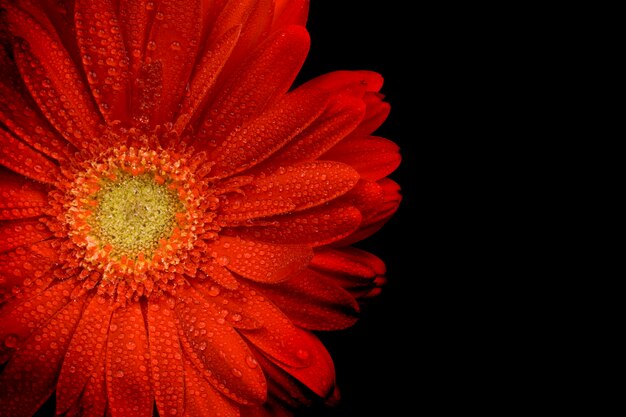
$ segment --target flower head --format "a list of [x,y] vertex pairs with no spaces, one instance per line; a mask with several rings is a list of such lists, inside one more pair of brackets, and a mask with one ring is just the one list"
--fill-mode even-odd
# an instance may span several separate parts
[[335,72],[291,88],[307,53],[310,40],[304,26],[308,9],[307,0],[150,0],[0,0],[0,352],[0,416],[31,416],[52,395],[56,395],[56,414],[72,416],[151,416],[155,404],[161,416],[284,416],[292,407],[337,399],[332,359],[312,331],[342,329],[355,322],[360,300],[377,294],[384,279],[385,265],[375,256],[349,246],[377,231],[396,210],[400,200],[397,184],[386,178],[399,164],[398,148],[390,141],[371,135],[386,118],[389,108],[379,93],[383,78],[369,71]]

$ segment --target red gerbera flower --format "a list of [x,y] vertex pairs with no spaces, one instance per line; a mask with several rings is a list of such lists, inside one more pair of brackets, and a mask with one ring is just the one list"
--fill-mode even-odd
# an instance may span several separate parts
[[400,163],[396,145],[371,133],[385,120],[389,108],[379,93],[383,78],[372,72],[333,72],[289,91],[308,51],[309,39],[304,26],[308,9],[307,0],[0,0],[0,321],[0,416],[30,416],[55,392],[57,415],[131,417],[152,415],[155,402],[161,416],[284,416],[292,406],[336,398],[332,359],[311,331],[350,327],[359,309],[356,299],[376,294],[386,268],[377,257],[349,246],[375,232],[395,211],[400,200],[397,184],[386,178]]

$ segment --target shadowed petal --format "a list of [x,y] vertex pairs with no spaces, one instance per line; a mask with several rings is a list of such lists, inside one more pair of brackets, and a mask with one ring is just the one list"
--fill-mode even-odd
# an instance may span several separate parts
[[147,59],[154,63],[159,63],[162,70],[161,93],[153,107],[151,122],[153,126],[173,121],[174,114],[178,112],[178,105],[188,82],[200,47],[201,25],[200,0],[162,0],[156,3],[156,13],[147,46]]
[[70,341],[73,331],[80,318],[84,302],[77,301],[66,304],[64,308],[54,315],[48,323],[39,329],[35,333],[15,354],[0,375],[0,384],[3,388],[0,392],[0,409],[4,415],[14,417],[31,417],[53,392],[63,358]]
[[109,330],[109,336],[107,344],[106,383],[109,408],[112,417],[152,417],[153,394],[149,380],[149,353],[147,335],[143,315],[139,303],[131,303],[114,311]]
[[246,364],[247,358],[252,356],[246,344],[228,322],[224,319],[220,309],[205,300],[191,288],[180,291],[178,303],[175,308],[178,320],[179,333],[184,353],[190,358],[192,363],[200,370],[202,375],[218,390],[223,394],[236,401],[244,404],[264,402],[266,397],[266,383],[262,371],[257,367],[251,367]]
[[311,258],[313,254],[311,248],[305,245],[279,245],[262,242],[244,240],[234,237],[222,236],[219,240],[209,246],[209,252],[213,251],[216,259],[222,259],[226,267],[236,273],[254,281],[269,283],[279,282],[288,279],[290,275],[303,269]]
[[185,411],[183,417],[205,417],[209,416],[232,417],[240,417],[239,406],[229,400],[218,391],[211,385],[191,362],[187,357],[184,361],[184,369],[186,381]]
[[259,240],[282,244],[305,244],[313,246],[319,246],[329,244],[350,234],[358,228],[362,219],[360,211],[356,208],[351,206],[334,204],[329,206],[319,206],[302,212],[264,219],[260,226],[241,227],[236,229],[236,234],[244,239]]
[[185,374],[183,366],[183,357],[178,335],[178,330],[174,311],[168,305],[164,297],[153,297],[149,300],[147,314],[151,361],[151,371],[157,408],[161,416],[183,416],[185,396]]
[[26,220],[19,220],[6,222],[0,224],[0,253],[19,247],[39,242],[52,236],[52,233],[47,229],[45,225],[38,220],[34,219],[28,219]]
[[57,414],[61,414],[69,409],[76,403],[95,372],[104,373],[104,362],[105,350],[110,321],[113,309],[109,302],[102,296],[96,295],[90,301],[84,312],[73,336],[65,357],[57,385],[56,398]]
[[278,285],[268,286],[258,286],[261,291],[289,317],[296,325],[312,330],[335,330],[347,328],[355,323],[358,317],[359,307],[354,298],[349,293],[321,274],[306,268],[304,271],[285,282]]
[[14,34],[25,40],[17,41],[14,49],[15,59],[28,89],[53,126],[69,141],[78,146],[86,146],[86,143],[98,137],[98,130],[101,120],[93,105],[87,90],[75,66],[64,47],[29,15],[21,10],[11,5],[6,5],[7,19]]
[[259,115],[271,100],[285,93],[290,87],[308,52],[310,40],[307,32],[304,28],[297,26],[289,26],[278,32],[264,42],[252,56],[235,72],[229,78],[225,86],[210,107],[200,128],[194,146],[203,149],[220,144],[229,134],[254,116]]
[[0,166],[0,220],[7,220],[40,216],[47,204],[47,198],[45,190],[41,185],[33,182]]
[[0,343],[0,363],[3,363],[11,357],[15,351],[25,344],[33,332],[47,324],[56,313],[70,303],[70,294],[76,284],[70,280],[59,283],[34,297],[24,300],[16,300],[2,307],[0,311],[0,320],[3,324],[0,330],[0,340],[5,343]]
[[264,160],[307,127],[323,112],[329,97],[321,91],[310,91],[306,89],[297,89],[282,98],[273,106],[258,117],[234,132],[219,146],[210,154],[215,163],[210,174],[221,178],[232,175],[255,165]]
[[82,62],[94,97],[105,119],[109,123],[115,120],[128,121],[128,101],[127,92],[129,88],[129,71],[130,61],[122,37],[122,33],[115,8],[114,0],[75,0],[76,35],[81,54]]
[[12,170],[29,178],[46,183],[54,184],[59,174],[59,170],[58,166],[44,156],[23,143],[1,128],[0,129],[0,164]]

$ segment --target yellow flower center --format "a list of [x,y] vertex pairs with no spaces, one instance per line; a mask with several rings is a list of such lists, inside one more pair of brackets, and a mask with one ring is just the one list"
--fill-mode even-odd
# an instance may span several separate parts
[[118,258],[124,255],[132,259],[141,253],[150,258],[161,240],[169,238],[176,223],[175,214],[184,209],[182,204],[174,191],[163,185],[157,183],[152,175],[145,174],[140,176],[125,176],[103,184],[95,199],[98,205],[91,219],[92,232],[96,235],[101,243],[112,247],[111,257]]

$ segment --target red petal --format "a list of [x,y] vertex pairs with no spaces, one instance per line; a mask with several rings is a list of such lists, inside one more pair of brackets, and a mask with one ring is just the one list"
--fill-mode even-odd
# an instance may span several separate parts
[[331,394],[335,384],[335,372],[333,363],[331,358],[327,351],[321,343],[314,335],[309,332],[302,330],[300,334],[298,342],[307,345],[307,349],[301,352],[301,356],[306,358],[310,365],[305,367],[292,367],[268,357],[273,363],[306,386],[317,395],[324,398]]
[[307,269],[285,282],[270,286],[263,286],[261,291],[289,317],[296,325],[312,330],[335,330],[347,328],[356,322],[359,311],[359,307],[354,298],[346,291],[320,273]]
[[26,42],[17,42],[14,49],[15,59],[31,94],[53,126],[69,141],[76,145],[86,146],[88,141],[95,141],[99,137],[98,130],[100,119],[89,96],[88,91],[69,55],[60,43],[43,28],[29,15],[11,5],[7,5],[7,19],[10,24],[11,31],[14,35],[24,38]]
[[[56,404],[57,414],[61,414],[66,411],[77,402],[81,394],[94,373],[94,369],[104,373],[104,355],[111,316],[113,311],[108,300],[96,294],[92,299],[85,310],[73,336],[65,357],[57,385],[56,398]],[[101,364],[102,368],[98,368],[97,364]]]
[[245,170],[264,160],[311,124],[322,112],[326,105],[328,98],[325,93],[300,88],[283,97],[274,105],[258,117],[234,132],[218,147],[212,153],[212,158],[215,162],[211,172],[215,176],[222,178]]
[[226,4],[219,17],[215,25],[211,34],[210,40],[216,39],[221,36],[228,30],[238,25],[242,25],[241,37],[234,51],[226,72],[230,72],[246,58],[263,39],[267,36],[273,16],[273,0],[231,0]]
[[273,243],[286,244],[304,244],[314,246],[319,246],[331,243],[348,235],[357,229],[361,222],[361,213],[354,207],[343,205],[335,205],[327,206],[323,205],[302,212],[266,219],[267,225],[236,228],[236,234],[245,239],[261,240]]
[[0,223],[0,253],[19,247],[39,242],[52,236],[52,233],[47,229],[45,225],[38,220],[26,219],[28,220],[21,220],[11,221],[4,223]]
[[269,399],[276,398],[294,408],[304,405],[309,406],[312,404],[311,393],[308,389],[264,356],[260,352],[257,356],[259,363],[262,367],[268,379],[268,387],[270,395]]
[[149,28],[149,22],[154,16],[154,1],[151,8],[145,0],[117,0],[119,3],[119,19],[131,64],[130,68],[131,74],[131,80],[136,80],[143,60]]
[[123,40],[113,0],[100,0],[95,2],[91,0],[75,0],[76,35],[84,68],[93,94],[106,121],[110,123],[115,120],[128,121],[128,101],[127,92],[129,88],[129,71],[130,61]]
[[383,96],[377,93],[369,92],[365,94],[363,99],[366,105],[366,112],[365,116],[359,125],[352,134],[354,136],[367,136],[372,134],[377,129],[378,129],[387,118],[390,111],[390,105],[387,103],[382,101]]
[[261,112],[271,100],[283,94],[289,89],[307,54],[310,42],[308,34],[304,28],[296,26],[289,26],[276,33],[259,47],[255,54],[230,77],[226,85],[207,112],[205,121],[198,133],[195,145],[200,148],[218,145],[235,129]]
[[399,147],[394,143],[386,139],[377,137],[351,137],[340,142],[329,151],[320,157],[322,159],[339,161],[347,164],[355,168],[363,178],[375,181],[385,177],[390,174],[397,168],[400,163],[401,158],[399,152]]
[[0,167],[0,220],[7,220],[23,218],[34,217],[42,214],[43,210],[47,205],[47,198],[45,190],[42,186],[33,182],[2,167]]
[[36,331],[32,338],[27,341],[15,354],[0,375],[0,384],[3,388],[0,392],[0,409],[3,415],[14,417],[31,417],[53,392],[60,367],[75,327],[79,320],[84,303],[79,301],[69,303],[44,326]]
[[174,130],[181,134],[193,118],[198,117],[197,113],[201,107],[205,105],[208,98],[209,93],[215,85],[217,78],[229,57],[240,36],[240,27],[238,26],[225,33],[223,37],[216,41],[215,45],[211,48],[203,55],[195,69],[193,76],[190,82],[189,93],[184,99],[180,114],[174,126]]
[[230,401],[212,386],[189,360],[185,356],[184,361],[184,368],[186,389],[184,417],[206,417],[210,416],[231,417],[239,417],[239,407]]
[[57,254],[51,247],[48,240],[34,244],[27,247],[21,247],[9,252],[0,254],[0,302],[5,302],[11,295],[24,295],[24,291],[33,290],[42,286],[46,280],[41,279],[57,261]]
[[273,166],[288,165],[298,162],[315,160],[325,152],[355,129],[363,117],[365,108],[361,100],[343,95],[333,98],[324,113],[308,127],[285,146],[258,167],[260,169]]
[[275,0],[275,7],[273,28],[279,28],[288,25],[299,25],[304,26],[307,20],[309,8],[309,0]]
[[[105,384],[106,355],[102,354],[94,365],[94,370],[85,387],[81,397],[70,409],[65,417],[104,417],[107,403],[107,398]],[[110,413],[106,415],[111,416]]]
[[[73,150],[73,146],[55,134],[52,127],[34,110],[37,106],[27,95],[22,86],[8,77],[0,81],[0,121],[17,137],[38,151],[57,160],[66,159]],[[0,65],[7,65],[4,61]]]
[[210,245],[209,251],[213,251],[218,263],[221,258],[228,269],[244,277],[258,282],[271,283],[279,282],[289,278],[289,276],[303,269],[308,263],[312,256],[312,251],[309,246],[301,245],[278,245],[261,242],[249,241],[222,235],[219,240]]
[[354,248],[343,248],[341,249],[327,249],[316,252],[315,256],[310,264],[311,268],[330,273],[365,278],[372,278],[385,273],[385,267],[383,262],[375,256],[367,252]]
[[112,417],[152,417],[153,397],[149,381],[150,377],[148,370],[149,364],[148,360],[149,350],[143,314],[139,303],[131,303],[114,311],[109,330],[109,336],[107,344],[107,355],[106,384],[109,408]]
[[157,408],[161,416],[182,416],[183,412],[185,396],[185,383],[182,352],[178,336],[178,329],[176,324],[174,311],[166,303],[165,298],[152,296],[148,302],[148,323],[151,363],[151,371]]
[[224,320],[222,312],[214,305],[206,301],[192,289],[180,290],[179,304],[175,308],[178,319],[179,334],[184,351],[190,358],[193,364],[201,371],[204,378],[223,394],[236,401],[244,404],[251,403],[263,403],[266,398],[266,383],[262,372],[259,367],[252,367],[247,365],[251,352],[246,344],[232,327]]
[[15,138],[1,128],[0,131],[0,164],[16,172],[32,179],[47,183],[54,184],[59,173],[58,166],[39,153]]
[[385,204],[385,200],[383,188],[376,182],[368,180],[361,179],[353,189],[341,197],[341,202],[350,204],[357,208],[361,213],[363,218],[363,223],[368,222],[370,218],[378,213]]
[[199,51],[202,19],[200,13],[200,0],[161,0],[158,5],[154,21],[147,45],[147,61],[151,60],[154,64],[159,62],[162,69],[162,85],[160,97],[153,107],[155,111],[151,120],[152,126],[174,121],[173,117],[176,113]]
[[290,212],[302,210],[320,205],[343,195],[356,185],[359,179],[359,174],[346,164],[324,161],[314,161],[281,168],[271,175],[261,175],[254,180],[251,186],[244,188],[245,196],[239,195],[227,196],[220,206],[222,213],[219,221],[229,223]]
[[45,325],[58,311],[66,306],[70,301],[70,294],[75,284],[71,279],[60,283],[48,289],[44,292],[30,299],[15,301],[3,307],[0,314],[0,321],[3,325],[0,331],[0,340],[4,342],[0,344],[0,363],[4,363],[15,351],[16,348],[20,348],[29,338],[32,332]]
[[359,229],[353,234],[341,241],[341,244],[348,245],[364,239],[370,236],[379,230],[393,215],[397,210],[402,199],[402,197],[399,192],[399,186],[393,181],[387,178],[377,181],[383,191],[383,197],[384,203],[380,205],[375,213],[367,217]]
[[312,87],[320,88],[330,92],[339,93],[351,93],[360,98],[367,92],[378,92],[383,84],[383,79],[380,74],[370,71],[335,71],[315,78],[306,84]]

